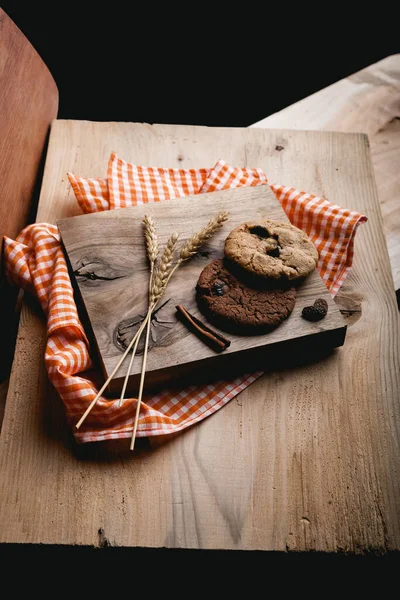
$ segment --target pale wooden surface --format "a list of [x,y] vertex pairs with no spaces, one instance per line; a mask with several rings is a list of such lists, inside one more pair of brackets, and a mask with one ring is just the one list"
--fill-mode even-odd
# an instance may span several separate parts
[[126,443],[76,447],[66,426],[60,401],[47,381],[43,367],[45,332],[43,317],[33,307],[24,306],[0,444],[0,541],[103,545],[105,537],[111,545],[367,552],[400,549],[400,505],[399,452],[400,406],[398,314],[366,136],[309,132],[200,128],[58,121],[53,126],[37,220],[50,222],[79,212],[65,174],[69,170],[88,176],[104,176],[111,149],[135,163],[179,167],[211,166],[221,156],[233,165],[265,168],[271,179],[325,196],[338,203],[366,213],[369,220],[357,233],[353,270],[339,295],[338,304],[358,310],[350,316],[345,346],[317,364],[265,375],[213,416],[157,448],[130,457]]
[[[74,273],[90,273],[75,278],[88,314],[103,364],[105,379],[112,373],[126,347],[139,327],[140,316],[145,317],[148,306],[148,262],[145,250],[142,221],[145,214],[151,216],[155,222],[161,252],[172,233],[180,233],[178,249],[195,233],[203,228],[211,217],[223,211],[229,214],[228,220],[196,256],[181,266],[169,283],[152,330],[152,342],[146,365],[146,383],[150,385],[158,380],[175,382],[183,376],[201,370],[217,376],[219,369],[235,356],[238,365],[244,374],[255,359],[254,352],[247,361],[242,353],[256,348],[261,362],[261,350],[280,343],[282,352],[290,353],[293,340],[297,340],[296,353],[319,348],[321,352],[341,344],[345,335],[343,318],[316,270],[297,288],[296,304],[290,317],[273,331],[263,335],[228,335],[232,345],[222,354],[216,353],[190,332],[176,317],[176,304],[182,304],[194,315],[206,323],[206,317],[200,312],[196,299],[196,284],[202,270],[211,260],[223,257],[225,240],[231,230],[246,221],[262,221],[268,218],[288,222],[287,217],[271,189],[267,185],[205,194],[117,210],[59,220],[58,225]],[[302,308],[312,304],[316,298],[325,298],[329,307],[327,318],[316,323],[310,323],[301,317]],[[124,362],[110,384],[110,395],[116,395],[121,391],[129,363],[129,359]],[[142,360],[138,357],[133,363],[128,390],[137,393]],[[121,323],[130,325],[124,346],[117,346],[115,337]],[[208,325],[218,331],[216,324]],[[138,322],[136,329],[131,325]]]
[[320,130],[350,132],[363,132],[369,135],[372,159],[383,216],[384,229],[391,263],[395,289],[400,291],[400,124],[400,53],[386,58],[274,114],[256,123],[251,127],[262,127],[309,130]]

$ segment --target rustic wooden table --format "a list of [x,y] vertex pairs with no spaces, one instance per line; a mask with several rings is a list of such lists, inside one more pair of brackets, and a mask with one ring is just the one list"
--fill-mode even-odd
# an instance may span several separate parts
[[48,382],[43,365],[46,322],[34,302],[24,304],[0,442],[0,541],[6,543],[237,549],[347,551],[351,553],[400,549],[400,512],[399,447],[400,420],[399,317],[377,193],[366,135],[256,129],[217,129],[113,123],[57,121],[53,124],[37,219],[50,222],[79,212],[65,173],[69,170],[88,176],[103,176],[111,149],[129,161],[176,167],[206,167],[222,157],[234,165],[261,166],[272,180],[323,195],[337,203],[367,214],[369,220],[357,233],[354,267],[338,296],[338,307],[349,309],[346,345],[318,363],[266,374],[215,415],[169,441],[130,455],[125,442],[76,446],[66,425],[61,402]]

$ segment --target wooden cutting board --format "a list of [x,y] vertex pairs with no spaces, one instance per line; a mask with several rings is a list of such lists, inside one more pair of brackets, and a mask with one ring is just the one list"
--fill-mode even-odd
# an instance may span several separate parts
[[[286,365],[292,357],[317,349],[324,353],[329,349],[343,344],[346,330],[343,319],[316,270],[299,286],[295,308],[290,317],[275,330],[266,334],[249,336],[225,334],[231,341],[230,347],[221,354],[217,354],[194,335],[177,319],[175,306],[182,303],[193,315],[207,322],[197,307],[195,288],[200,272],[212,260],[223,256],[224,241],[230,231],[244,221],[268,218],[287,221],[286,215],[268,185],[206,194],[112,211],[74,217],[57,221],[69,263],[71,276],[76,289],[82,318],[98,353],[105,378],[111,373],[142,321],[147,309],[149,269],[145,251],[142,220],[145,213],[155,220],[161,249],[174,231],[180,234],[180,244],[204,226],[212,216],[223,210],[228,211],[229,218],[225,225],[196,256],[180,267],[171,280],[152,322],[146,373],[147,390],[163,384],[180,383],[187,375],[190,382],[199,375],[202,380],[216,378],[228,372],[231,376],[249,369],[268,368],[269,362],[281,359]],[[312,324],[301,317],[303,307],[313,303],[316,298],[325,298],[329,306],[327,318]],[[109,395],[115,395],[120,392],[130,360],[126,360],[109,384]],[[142,360],[139,356],[135,359],[129,380],[128,391],[137,392]]]

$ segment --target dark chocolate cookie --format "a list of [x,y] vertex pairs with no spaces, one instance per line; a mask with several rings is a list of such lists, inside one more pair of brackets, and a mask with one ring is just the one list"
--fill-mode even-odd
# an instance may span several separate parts
[[295,304],[296,294],[296,288],[260,290],[251,288],[235,277],[227,268],[221,258],[213,261],[204,268],[200,275],[197,285],[198,300],[200,308],[209,319],[222,329],[247,334],[258,334],[272,329],[276,327],[291,314]]

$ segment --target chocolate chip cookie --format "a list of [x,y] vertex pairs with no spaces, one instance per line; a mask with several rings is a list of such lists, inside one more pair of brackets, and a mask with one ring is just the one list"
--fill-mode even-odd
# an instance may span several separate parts
[[246,334],[256,334],[268,331],[276,327],[290,315],[295,305],[296,293],[295,288],[261,290],[250,288],[229,271],[222,259],[218,259],[207,265],[201,273],[196,287],[199,306],[209,320],[221,328],[231,332]]
[[258,277],[277,279],[283,278],[292,281],[304,278],[315,269],[318,258],[318,253],[314,245],[303,231],[288,223],[265,220],[261,222],[247,222],[234,229],[228,236],[225,243],[225,256],[247,272]]

